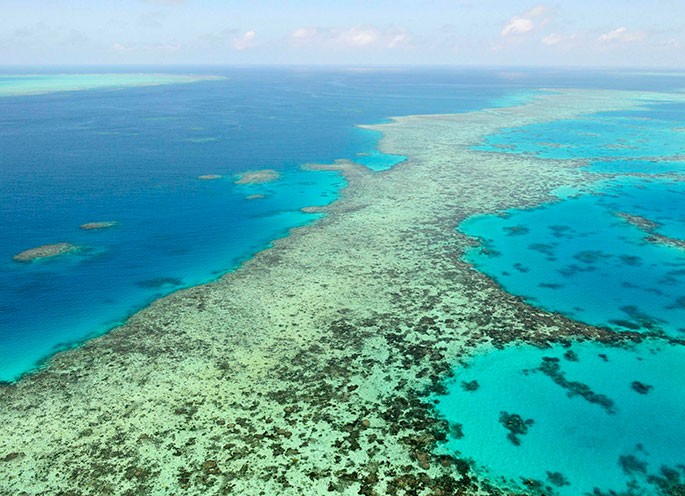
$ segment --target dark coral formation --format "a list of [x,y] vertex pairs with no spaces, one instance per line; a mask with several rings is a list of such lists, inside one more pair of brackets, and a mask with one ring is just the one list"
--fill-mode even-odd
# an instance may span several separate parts
[[529,427],[534,424],[534,419],[523,419],[519,414],[515,414],[502,411],[500,414],[499,420],[500,424],[508,430],[507,439],[513,444],[517,446],[521,444],[520,436],[527,434]]
[[547,478],[554,486],[561,487],[570,484],[566,478],[562,473],[558,472],[551,472],[547,471]]
[[561,371],[560,360],[554,357],[543,357],[543,360],[538,370],[552,379],[555,383],[568,391],[569,396],[580,396],[588,402],[599,405],[609,414],[615,413],[615,408],[613,400],[603,394],[595,393],[588,385],[575,381],[569,381]]
[[652,388],[653,390],[653,386],[645,384],[639,381],[633,381],[631,384],[632,389],[637,393],[645,395],[649,393]]
[[646,234],[644,238],[646,242],[683,249],[685,249],[685,240],[669,237],[659,233],[657,231],[661,226],[659,223],[638,215],[631,214],[623,212],[616,213],[616,215],[631,224],[643,231]]
[[627,475],[632,475],[636,473],[640,473],[645,474],[647,471],[647,463],[639,459],[633,455],[620,455],[618,462],[623,471]]
[[467,391],[471,391],[469,392],[475,391],[479,389],[479,384],[477,380],[473,380],[471,381],[462,381],[461,385],[464,390]]

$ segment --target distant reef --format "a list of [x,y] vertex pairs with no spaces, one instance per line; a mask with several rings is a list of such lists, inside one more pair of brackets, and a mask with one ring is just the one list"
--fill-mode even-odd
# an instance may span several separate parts
[[263,194],[253,194],[246,196],[247,201],[248,200],[252,200],[261,199],[265,198],[265,195]]
[[14,256],[12,260],[19,262],[30,262],[38,259],[49,258],[74,252],[79,250],[78,246],[68,243],[57,243],[55,244],[48,244],[23,251]]
[[278,179],[280,176],[279,172],[272,169],[263,169],[265,170],[252,171],[243,173],[238,175],[236,181],[235,179],[235,184],[260,184],[272,182]]
[[202,175],[198,176],[198,179],[203,180],[216,180],[221,179],[224,177],[222,175],[216,174],[205,174],[207,175]]
[[103,221],[99,222],[95,222],[85,223],[79,226],[83,230],[97,230],[110,228],[115,226],[119,223],[116,221]]

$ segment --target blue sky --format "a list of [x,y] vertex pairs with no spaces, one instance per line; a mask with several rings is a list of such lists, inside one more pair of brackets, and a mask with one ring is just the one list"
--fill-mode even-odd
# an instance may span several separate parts
[[685,64],[685,0],[564,0],[548,3],[513,0],[302,0],[289,2],[265,0],[0,0],[0,64],[330,64],[423,64],[608,66],[684,68]]

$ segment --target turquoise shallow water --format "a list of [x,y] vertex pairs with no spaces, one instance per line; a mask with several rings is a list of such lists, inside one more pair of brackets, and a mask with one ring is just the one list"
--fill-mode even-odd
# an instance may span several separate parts
[[471,459],[478,472],[502,487],[539,488],[543,493],[575,496],[589,494],[625,494],[640,495],[671,494],[667,488],[685,483],[685,430],[682,426],[685,422],[685,348],[668,346],[658,342],[646,342],[632,349],[613,348],[588,343],[542,350],[531,346],[516,346],[475,356],[447,385],[447,395],[434,397],[438,413],[450,422],[452,437],[439,449]]
[[[356,155],[353,159],[355,162],[363,165],[376,172],[387,170],[400,163],[408,159],[406,156],[400,155],[388,154],[375,150],[375,151],[359,154]],[[382,133],[371,130],[362,130],[360,131],[378,140],[382,139]]]
[[[478,268],[500,282],[505,289],[549,310],[561,312],[582,321],[619,330],[659,330],[676,337],[685,331],[685,249],[648,241],[651,234],[658,234],[685,241],[685,188],[678,178],[685,170],[679,158],[685,150],[685,134],[682,130],[685,117],[685,104],[657,104],[638,112],[619,112],[504,130],[486,139],[479,149],[514,154],[527,153],[543,158],[588,160],[588,172],[614,174],[614,178],[595,183],[580,191],[564,189],[558,193],[559,201],[532,208],[468,219],[459,226],[460,230],[482,240],[482,246],[469,252],[466,257]],[[656,223],[653,233],[649,233],[626,221],[625,213]]]
[[647,157],[662,160],[666,157],[682,155],[685,150],[685,134],[683,118],[685,114],[685,103],[658,104],[654,103],[643,111],[619,112],[605,113],[586,116],[582,118],[531,125],[513,129],[504,129],[499,133],[487,137],[484,143],[475,149],[521,154],[528,153],[542,158],[563,159],[582,159],[603,158],[618,159]]
[[460,229],[468,234],[484,237],[484,244],[468,254],[467,259],[483,271],[500,282],[508,291],[525,296],[529,302],[547,309],[560,312],[582,321],[619,330],[659,330],[678,338],[685,330],[685,250],[647,241],[645,232],[625,220],[620,214],[641,215],[663,226],[656,231],[667,236],[685,239],[685,216],[676,206],[685,203],[685,184],[671,181],[624,178],[596,184],[592,193],[585,193],[534,209],[508,211],[506,216],[484,216],[472,218],[461,224]]
[[681,174],[685,173],[685,162],[681,161],[651,160],[622,160],[603,161],[597,161],[593,162],[588,166],[587,170],[591,172],[610,174]]

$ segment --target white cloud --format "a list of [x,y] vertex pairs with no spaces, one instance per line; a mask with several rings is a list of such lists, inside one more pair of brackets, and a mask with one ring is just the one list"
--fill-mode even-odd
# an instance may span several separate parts
[[531,31],[535,28],[535,24],[531,19],[519,17],[513,17],[509,22],[502,30],[501,35],[506,37],[507,36],[527,33]]
[[289,39],[292,44],[297,45],[306,45],[316,40],[319,35],[319,30],[316,28],[306,27],[302,27],[296,29],[289,34]]
[[547,5],[537,5],[523,13],[513,17],[506,23],[501,32],[501,37],[507,37],[524,35],[533,31],[541,26],[543,26],[549,22],[552,16],[552,11]]
[[624,26],[622,26],[599,36],[599,41],[604,42],[612,42],[629,43],[643,41],[646,37],[646,33],[639,31],[630,31]]
[[378,41],[380,36],[378,30],[374,28],[369,28],[354,27],[340,32],[337,39],[341,45],[351,47],[361,47],[371,45]]
[[252,47],[254,43],[256,37],[256,33],[253,29],[242,34],[234,36],[232,43],[233,47],[238,51],[242,51]]
[[197,42],[193,45],[196,47],[204,45],[206,50],[209,46],[213,49],[243,51],[251,49],[257,46],[257,34],[255,30],[250,30],[244,31],[232,28],[227,28],[217,32],[204,34],[197,38]]
[[291,45],[296,47],[313,46],[328,48],[359,49],[371,48],[382,49],[392,49],[409,46],[411,37],[404,29],[383,29],[372,26],[354,26],[347,28],[330,28],[300,27],[290,32],[287,39]]
[[551,34],[546,36],[541,40],[543,44],[550,46],[556,45],[564,41],[564,36],[559,34],[553,33]]
[[132,44],[114,43],[111,48],[112,51],[116,53],[144,52],[153,53],[174,53],[180,51],[183,46],[179,43],[171,42],[173,43],[142,43],[144,44],[136,43]]
[[134,50],[132,48],[126,45],[120,43],[116,43],[112,45],[112,51],[119,53],[123,53],[128,52]]
[[402,32],[396,34],[390,38],[386,45],[388,49],[389,48],[394,48],[399,47],[405,45],[409,43],[409,38],[408,33]]
[[662,43],[662,46],[666,48],[673,49],[679,49],[682,47],[682,43],[679,39],[671,38]]
[[545,5],[537,5],[523,14],[528,17],[534,17],[532,18],[547,16],[550,12],[550,8]]
[[555,46],[562,45],[569,46],[572,42],[576,40],[577,34],[565,35],[557,33],[552,33],[542,38],[541,43],[547,46]]

